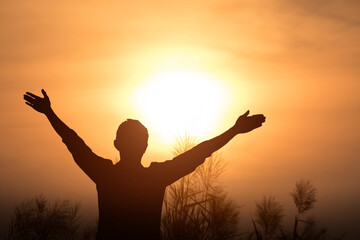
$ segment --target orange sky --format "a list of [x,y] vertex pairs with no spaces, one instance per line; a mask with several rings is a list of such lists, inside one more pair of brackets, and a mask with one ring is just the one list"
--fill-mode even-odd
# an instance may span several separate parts
[[[276,196],[288,212],[294,211],[288,194],[297,179],[310,179],[319,190],[318,201],[313,213],[321,219],[321,223],[337,233],[349,232],[349,239],[360,234],[355,228],[360,222],[360,174],[360,126],[360,95],[360,3],[356,1],[228,1],[153,1],[110,1],[103,3],[92,1],[84,3],[65,1],[57,3],[45,1],[0,1],[0,92],[2,97],[0,125],[0,211],[2,215],[0,230],[5,231],[14,204],[28,197],[42,193],[52,199],[59,197],[81,201],[84,211],[96,212],[96,197],[95,186],[75,165],[65,147],[42,115],[33,112],[23,103],[22,94],[26,91],[40,93],[41,88],[46,89],[52,101],[52,106],[61,118],[80,135],[97,154],[115,160],[118,156],[112,144],[118,124],[128,118],[139,118],[142,114],[132,106],[131,96],[152,74],[163,71],[169,66],[180,66],[215,76],[229,90],[229,99],[215,127],[201,138],[205,139],[230,127],[238,115],[249,109],[254,113],[263,113],[268,117],[264,127],[246,135],[239,136],[221,151],[228,164],[224,179],[230,195],[242,208],[242,223],[249,223],[255,202],[264,194]],[[159,141],[156,130],[149,128],[150,145],[144,159],[144,166],[153,161],[161,161],[171,158],[171,144]]]

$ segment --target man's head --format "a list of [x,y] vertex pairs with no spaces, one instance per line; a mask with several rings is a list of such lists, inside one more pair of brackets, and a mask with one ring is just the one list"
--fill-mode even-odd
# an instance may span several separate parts
[[116,137],[114,141],[114,145],[119,152],[123,155],[133,158],[141,158],[146,150],[148,143],[148,132],[146,128],[137,120],[128,119],[119,125]]

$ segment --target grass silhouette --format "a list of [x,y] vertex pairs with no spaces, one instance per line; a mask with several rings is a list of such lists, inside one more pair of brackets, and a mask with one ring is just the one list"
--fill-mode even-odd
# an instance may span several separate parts
[[41,240],[50,239],[59,240],[66,239],[68,240],[77,239],[77,235],[80,224],[79,223],[79,204],[71,204],[70,200],[57,201],[51,206],[43,195],[24,201],[16,207],[14,217],[11,221],[7,240]]
[[[283,217],[283,209],[281,205],[277,202],[273,196],[268,197],[264,196],[261,201],[255,202],[256,208],[255,220],[256,221],[252,220],[254,227],[255,232],[258,239],[261,238],[258,236],[264,236],[261,239],[267,240],[272,238],[272,237],[276,232],[279,229],[281,221]],[[262,231],[261,233],[256,225],[257,222],[261,227]]]
[[317,190],[309,180],[301,180],[297,182],[296,181],[295,187],[291,193],[290,194],[297,208],[299,214],[301,215],[303,214],[314,207],[314,203],[318,200],[316,200],[316,194]]
[[[229,199],[219,180],[223,172],[225,166],[221,154],[215,153],[210,157],[190,175],[184,177],[167,188],[163,205],[162,228],[162,239],[169,239],[173,240],[182,239],[235,239],[238,235],[238,221],[239,209],[233,201]],[[173,151],[174,155],[176,156],[192,148],[197,143],[197,139],[186,135],[182,138],[178,138]]]
[[313,216],[309,215],[309,211],[314,207],[315,202],[317,202],[316,195],[317,191],[316,189],[310,180],[300,180],[295,183],[295,188],[289,193],[297,209],[297,213],[295,217],[294,224],[290,227],[282,225],[283,211],[283,207],[275,201],[275,197],[268,197],[264,196],[262,200],[255,203],[256,208],[255,221],[252,219],[254,230],[250,232],[240,239],[245,239],[249,240],[253,239],[258,240],[311,240],[342,239],[346,235],[339,236],[341,237],[329,238],[326,234],[326,229],[318,226],[320,225]]
[[[346,235],[336,238],[327,237],[325,228],[319,227],[319,223],[309,214],[310,210],[315,207],[317,190],[309,180],[298,180],[290,194],[297,211],[293,224],[283,225],[283,207],[276,201],[274,196],[265,196],[259,201],[255,201],[255,216],[252,220],[253,230],[240,234],[239,214],[241,210],[228,196],[220,180],[225,168],[224,160],[219,153],[215,153],[191,174],[181,179],[168,187],[165,194],[161,224],[162,240],[226,240],[230,239],[237,240],[316,240],[341,239]],[[24,201],[15,208],[14,216],[10,224],[8,235],[5,240],[87,240],[94,239],[97,231],[97,224],[84,228],[81,234],[80,227],[81,223],[79,219],[79,204],[74,204],[67,200],[59,200],[51,205],[44,196],[39,196]],[[196,138],[186,135],[182,138],[178,138],[173,150],[175,156],[191,148],[198,142]]]

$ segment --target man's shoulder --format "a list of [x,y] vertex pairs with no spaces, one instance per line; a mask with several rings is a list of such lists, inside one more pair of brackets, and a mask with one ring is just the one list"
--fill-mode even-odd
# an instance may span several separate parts
[[100,162],[102,163],[98,165],[100,166],[99,167],[103,169],[103,170],[107,170],[113,168],[115,166],[112,160],[108,159],[98,156],[98,158],[97,162],[101,163]]
[[167,161],[159,162],[151,162],[150,166],[146,169],[153,170],[159,170],[167,167],[172,160],[165,160]]
[[104,165],[108,167],[114,167],[115,165],[113,161],[109,159],[101,157],[100,158],[104,161]]

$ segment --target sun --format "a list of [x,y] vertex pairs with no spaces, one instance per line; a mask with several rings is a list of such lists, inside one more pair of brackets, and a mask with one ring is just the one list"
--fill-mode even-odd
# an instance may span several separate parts
[[192,136],[203,137],[208,133],[212,131],[215,126],[225,107],[228,97],[224,84],[212,75],[201,72],[188,69],[173,69],[154,74],[148,78],[143,86],[137,89],[134,95],[134,103],[148,128],[159,136],[163,140],[167,142],[173,140],[176,136],[180,136],[186,133]]

